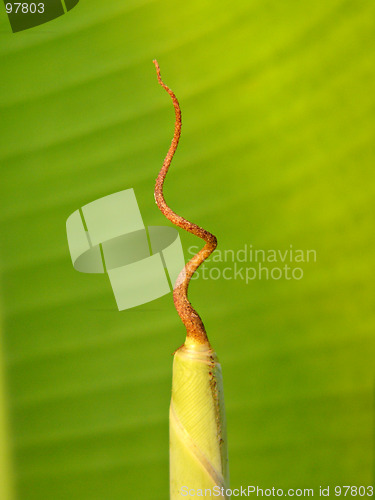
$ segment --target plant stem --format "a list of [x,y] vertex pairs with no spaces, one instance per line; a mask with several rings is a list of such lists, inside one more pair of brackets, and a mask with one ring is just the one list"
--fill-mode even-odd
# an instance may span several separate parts
[[199,315],[188,300],[188,288],[192,275],[217,246],[216,236],[178,215],[166,204],[163,193],[164,181],[178,144],[181,133],[181,110],[176,96],[164,83],[161,78],[159,65],[155,59],[155,63],[159,83],[168,93],[172,99],[176,117],[174,134],[171,145],[157,179],[155,189],[155,199],[159,209],[172,223],[203,239],[205,243],[204,247],[187,263],[177,278],[173,294],[175,307],[186,328],[187,336],[184,344],[174,353],[171,406],[170,411],[170,499],[175,500],[188,495],[188,491],[194,491],[196,496],[208,489],[219,498],[226,499],[225,490],[229,484],[229,472],[227,451],[226,425],[221,367],[208,339],[204,325]]
[[156,181],[154,197],[158,207],[161,211],[172,223],[185,230],[203,239],[206,243],[204,247],[189,261],[179,275],[175,284],[173,296],[176,309],[186,328],[188,339],[199,344],[209,344],[209,342],[204,325],[198,313],[192,306],[187,296],[189,283],[192,276],[198,268],[211,254],[215,249],[217,245],[217,240],[214,235],[195,224],[178,215],[166,204],[163,193],[163,187],[165,178],[177,147],[181,133],[181,110],[177,99],[174,93],[163,82],[161,78],[159,65],[155,59],[154,62],[157,72],[158,81],[171,97],[174,106],[176,118],[174,135],[170,147]]

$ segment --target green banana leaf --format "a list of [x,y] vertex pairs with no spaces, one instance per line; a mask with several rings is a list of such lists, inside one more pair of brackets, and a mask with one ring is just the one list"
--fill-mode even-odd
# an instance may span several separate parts
[[[374,430],[374,238],[375,154],[373,138],[375,101],[374,38],[375,3],[371,0],[328,0],[324,2],[234,0],[176,2],[156,0],[82,0],[73,10],[48,23],[13,35],[4,8],[0,13],[0,226],[1,288],[0,481],[4,500],[78,500],[168,499],[168,409],[171,387],[172,354],[184,341],[184,328],[173,308],[171,293],[145,305],[119,312],[106,275],[76,273],[71,263],[65,229],[66,217],[85,204],[123,189],[134,188],[145,225],[169,225],[153,202],[154,181],[172,138],[174,116],[169,98],[158,85],[152,60],[157,57],[165,81],[179,97],[183,115],[182,139],[165,186],[166,201],[178,212],[218,236],[217,262],[212,258],[205,272],[216,269],[207,280],[202,272],[191,285],[190,298],[203,318],[209,336],[222,364],[227,415],[231,487],[255,485],[264,488],[315,488],[342,485],[369,485],[373,482]],[[266,279],[266,272],[246,282],[245,267],[259,269],[249,251],[315,251],[316,258],[292,264],[301,269],[294,279]],[[186,259],[200,242],[180,231]],[[230,258],[243,248],[248,260]],[[269,270],[281,263],[260,263]]]

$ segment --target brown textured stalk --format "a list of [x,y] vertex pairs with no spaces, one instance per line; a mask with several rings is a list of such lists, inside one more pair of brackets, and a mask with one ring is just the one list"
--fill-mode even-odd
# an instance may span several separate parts
[[154,62],[156,68],[158,80],[161,86],[167,91],[171,98],[174,106],[176,118],[174,135],[169,149],[156,181],[154,196],[158,207],[163,214],[175,225],[203,239],[206,243],[202,249],[187,263],[179,275],[174,288],[173,296],[176,309],[187,330],[187,337],[200,344],[209,344],[204,325],[200,317],[191,304],[187,296],[189,283],[192,276],[198,268],[209,256],[213,252],[217,245],[217,240],[214,235],[195,224],[190,222],[177,214],[166,204],[163,193],[163,184],[174,154],[177,148],[181,132],[181,110],[177,99],[174,93],[164,83],[161,78],[159,65],[155,59]]

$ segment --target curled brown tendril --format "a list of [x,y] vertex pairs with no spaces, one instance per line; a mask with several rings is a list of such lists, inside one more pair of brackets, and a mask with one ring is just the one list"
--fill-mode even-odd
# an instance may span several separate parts
[[191,304],[187,297],[189,282],[194,273],[203,262],[207,259],[217,246],[217,240],[214,235],[195,224],[178,215],[166,204],[163,193],[163,184],[174,154],[177,148],[181,132],[181,112],[178,101],[174,93],[164,83],[161,78],[159,65],[155,59],[153,62],[156,67],[158,81],[163,88],[167,91],[171,98],[174,106],[176,117],[174,135],[171,144],[156,181],[154,194],[157,205],[161,212],[175,225],[203,239],[206,243],[202,249],[187,263],[179,275],[174,288],[173,296],[176,309],[187,330],[187,337],[201,344],[209,344],[208,339],[204,325],[200,317]]

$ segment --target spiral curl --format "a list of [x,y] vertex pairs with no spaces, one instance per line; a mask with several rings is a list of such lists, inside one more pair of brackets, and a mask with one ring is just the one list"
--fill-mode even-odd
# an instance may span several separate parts
[[165,177],[168,171],[180,139],[182,122],[181,117],[181,111],[178,100],[174,93],[162,80],[158,63],[154,60],[159,84],[163,87],[170,96],[172,100],[175,111],[175,126],[173,138],[171,144],[156,181],[154,195],[156,203],[162,214],[175,225],[202,239],[206,242],[203,248],[188,262],[180,273],[175,284],[173,294],[174,304],[179,315],[186,328],[188,338],[200,344],[209,344],[207,334],[202,320],[197,312],[192,306],[188,298],[188,289],[191,278],[200,265],[208,258],[215,249],[217,245],[217,240],[215,236],[201,227],[189,221],[175,213],[167,204],[164,198],[163,189]]

